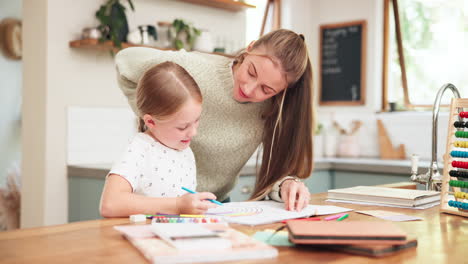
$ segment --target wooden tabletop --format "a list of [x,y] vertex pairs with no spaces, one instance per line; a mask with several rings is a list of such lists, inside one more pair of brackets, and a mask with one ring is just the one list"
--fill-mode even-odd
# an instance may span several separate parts
[[[128,219],[108,219],[80,222],[48,227],[24,229],[14,231],[0,232],[0,263],[133,263],[148,263],[137,250],[116,231],[112,227],[116,225],[129,224]],[[395,223],[411,235],[417,237],[418,241],[417,248],[407,250],[392,256],[381,258],[373,258],[311,248],[278,247],[280,255],[274,260],[261,260],[261,263],[364,263],[425,263],[429,264],[450,263],[466,263],[467,259],[465,250],[468,250],[468,219],[460,216],[440,214],[437,207],[424,210],[416,210],[325,202],[326,193],[312,195],[311,204],[322,205],[335,205],[359,210],[388,210],[416,216],[423,217],[424,221],[418,221]],[[236,225],[232,227],[250,235],[259,230],[278,227],[278,224],[253,227]],[[371,221],[384,221],[384,220],[352,212],[346,221],[366,220]],[[260,263],[257,261],[243,261],[238,263]]]

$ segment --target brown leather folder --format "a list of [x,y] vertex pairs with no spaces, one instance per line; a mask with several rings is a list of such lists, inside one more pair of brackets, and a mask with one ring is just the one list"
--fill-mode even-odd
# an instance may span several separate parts
[[373,221],[322,221],[318,222],[300,221],[290,221],[286,224],[289,231],[289,239],[296,244],[369,244],[392,245],[401,245],[407,243],[407,236],[404,232],[391,222]]

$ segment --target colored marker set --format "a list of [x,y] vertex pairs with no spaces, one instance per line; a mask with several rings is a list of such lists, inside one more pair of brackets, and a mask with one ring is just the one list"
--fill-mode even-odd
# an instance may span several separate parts
[[224,221],[222,218],[214,217],[175,217],[155,216],[157,217],[152,217],[152,223],[224,223]]

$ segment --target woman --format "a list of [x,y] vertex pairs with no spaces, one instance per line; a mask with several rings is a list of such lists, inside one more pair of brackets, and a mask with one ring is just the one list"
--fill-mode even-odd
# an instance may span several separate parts
[[116,58],[119,86],[127,97],[133,110],[137,113],[135,105],[136,83],[145,71],[156,64],[171,61],[184,67],[196,81],[200,88],[204,99],[202,115],[197,137],[193,139],[192,149],[196,157],[198,190],[214,193],[221,201],[225,200],[235,184],[240,170],[261,143],[263,147],[262,163],[258,173],[254,191],[251,198],[256,200],[266,198],[285,202],[286,210],[300,210],[307,206],[310,196],[308,188],[296,178],[307,178],[312,173],[312,70],[304,37],[292,31],[282,29],[271,32],[252,43],[233,60],[226,57],[185,51],[163,51],[147,48],[129,48],[117,53]]

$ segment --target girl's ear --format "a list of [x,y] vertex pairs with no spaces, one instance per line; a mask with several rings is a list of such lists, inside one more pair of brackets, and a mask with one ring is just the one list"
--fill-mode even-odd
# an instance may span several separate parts
[[246,50],[248,51],[246,52],[250,52],[253,48],[253,46],[255,42],[255,40],[253,41],[251,41]]
[[147,128],[151,129],[155,127],[155,123],[151,115],[147,114],[146,113],[143,117],[144,122]]

